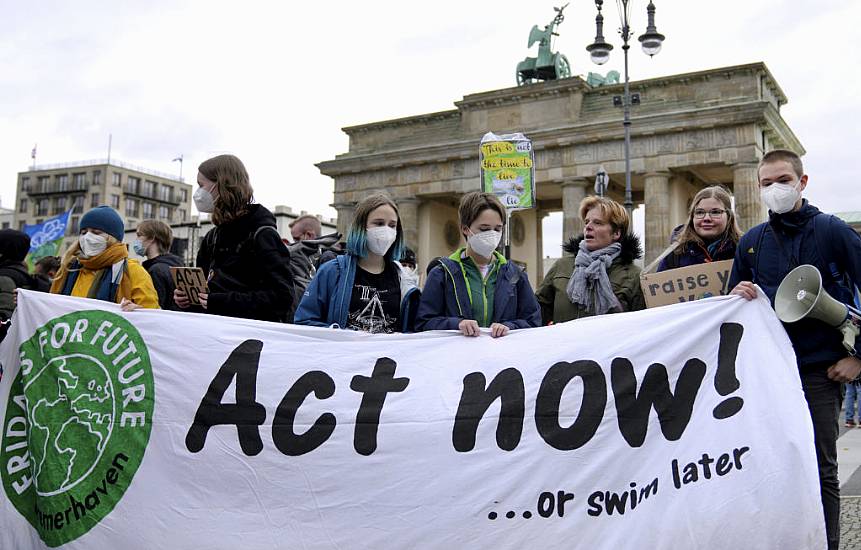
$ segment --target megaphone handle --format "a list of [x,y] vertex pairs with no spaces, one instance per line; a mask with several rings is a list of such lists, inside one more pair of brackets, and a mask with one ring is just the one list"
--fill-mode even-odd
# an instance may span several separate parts
[[841,325],[840,329],[843,335],[843,344],[849,355],[854,357],[857,353],[855,346],[856,339],[861,331],[858,325],[854,323],[851,317]]

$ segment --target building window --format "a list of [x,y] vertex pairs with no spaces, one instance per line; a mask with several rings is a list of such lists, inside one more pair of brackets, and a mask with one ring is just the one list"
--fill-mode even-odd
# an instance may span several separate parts
[[182,222],[186,221],[186,211],[183,209],[178,209],[177,213],[178,221]]
[[70,229],[72,235],[78,234],[80,230],[79,225],[80,219],[78,216],[74,216],[70,218],[71,231]]
[[83,213],[85,197],[84,195],[79,195],[74,197],[73,208],[73,213],[78,214]]
[[170,209],[166,206],[161,205],[160,207],[159,205],[159,219],[166,220],[170,221]]
[[73,182],[75,189],[79,190],[85,187],[85,173],[77,173],[73,175]]
[[188,199],[188,191],[186,188],[182,188],[180,191],[181,202],[185,203]]
[[139,190],[140,183],[140,179],[132,176],[127,176],[126,192],[133,194],[138,194]]
[[35,224],[37,225],[40,224],[44,222],[44,219],[40,218],[38,218],[35,220]]
[[25,225],[25,221],[21,220],[20,222],[19,220],[19,231],[23,231]]
[[30,192],[30,178],[28,177],[22,177],[22,181],[21,188],[23,192],[28,193]]
[[172,198],[172,191],[173,191],[172,187],[166,184],[162,184],[159,189],[159,199],[166,202],[171,202]]
[[69,179],[67,174],[63,174],[65,175],[60,175],[56,176],[57,188],[58,191],[69,191]]
[[49,204],[49,200],[46,198],[42,198],[37,201],[35,211],[35,216],[44,216],[48,215]]
[[138,217],[138,200],[130,198],[126,198],[125,205],[125,210],[126,216],[133,217]]
[[145,180],[143,186],[142,194],[147,197],[155,198],[155,193],[156,183],[152,181]]
[[28,199],[24,198],[22,198],[20,200],[18,213],[27,213],[28,207]]
[[49,176],[39,176],[38,181],[37,192],[49,192]]
[[119,173],[113,172],[112,175],[112,185],[117,187],[121,186],[121,174]]
[[10,223],[8,222],[3,222],[2,225],[2,229],[9,229],[10,227]]
[[101,185],[101,170],[95,170],[93,173],[93,185],[96,186]]
[[93,193],[91,197],[91,207],[96,207],[100,205],[100,193]]
[[60,214],[65,212],[66,206],[66,196],[55,197],[54,208],[54,215]]
[[120,196],[118,195],[112,194],[111,197],[111,207],[117,210],[120,208]]
[[152,219],[153,217],[153,204],[148,202],[144,202],[143,205],[143,218],[146,219]]

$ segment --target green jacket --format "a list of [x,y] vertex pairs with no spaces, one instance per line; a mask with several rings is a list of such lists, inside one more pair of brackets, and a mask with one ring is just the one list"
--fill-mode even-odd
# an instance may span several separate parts
[[494,298],[498,269],[508,261],[498,251],[494,251],[494,260],[485,279],[471,257],[461,258],[466,248],[460,248],[448,257],[460,265],[468,293],[473,314],[480,327],[489,327],[493,318]]
[[[541,309],[543,324],[563,322],[593,315],[580,306],[572,303],[565,292],[574,269],[575,255],[582,237],[571,240],[562,247],[565,251],[574,254],[560,258],[548,272],[535,293]],[[626,235],[621,239],[622,249],[620,255],[613,261],[607,273],[614,291],[624,311],[633,311],[645,309],[645,303],[640,284],[640,268],[632,262],[642,256],[639,240],[635,235]]]

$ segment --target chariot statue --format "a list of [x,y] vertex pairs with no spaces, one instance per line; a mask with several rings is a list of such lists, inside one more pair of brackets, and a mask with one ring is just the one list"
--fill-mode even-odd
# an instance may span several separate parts
[[563,54],[551,51],[551,38],[559,35],[555,31],[564,19],[563,11],[567,7],[567,3],[561,7],[554,7],[556,14],[553,20],[542,29],[539,29],[538,25],[534,25],[530,33],[528,45],[530,48],[537,42],[539,46],[537,57],[527,57],[517,65],[516,76],[518,85],[530,84],[542,80],[551,80],[571,77],[571,71],[570,64]]

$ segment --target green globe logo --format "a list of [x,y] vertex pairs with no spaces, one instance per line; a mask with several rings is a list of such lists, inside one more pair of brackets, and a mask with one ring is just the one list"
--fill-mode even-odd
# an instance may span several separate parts
[[107,368],[91,357],[79,353],[50,360],[24,388],[25,394],[45,396],[32,403],[29,413],[30,427],[30,451],[34,458],[33,477],[37,494],[41,496],[50,496],[64,492],[80,483],[96,466],[110,438],[116,409],[113,388]]
[[129,486],[142,460],[150,435],[154,396],[152,373],[146,346],[137,330],[121,316],[101,311],[82,311],[56,318],[39,328],[20,348],[21,368],[13,382],[2,433],[0,464],[8,464],[1,472],[4,490],[19,512],[27,518],[48,546],[58,546],[84,535],[112,511]]

